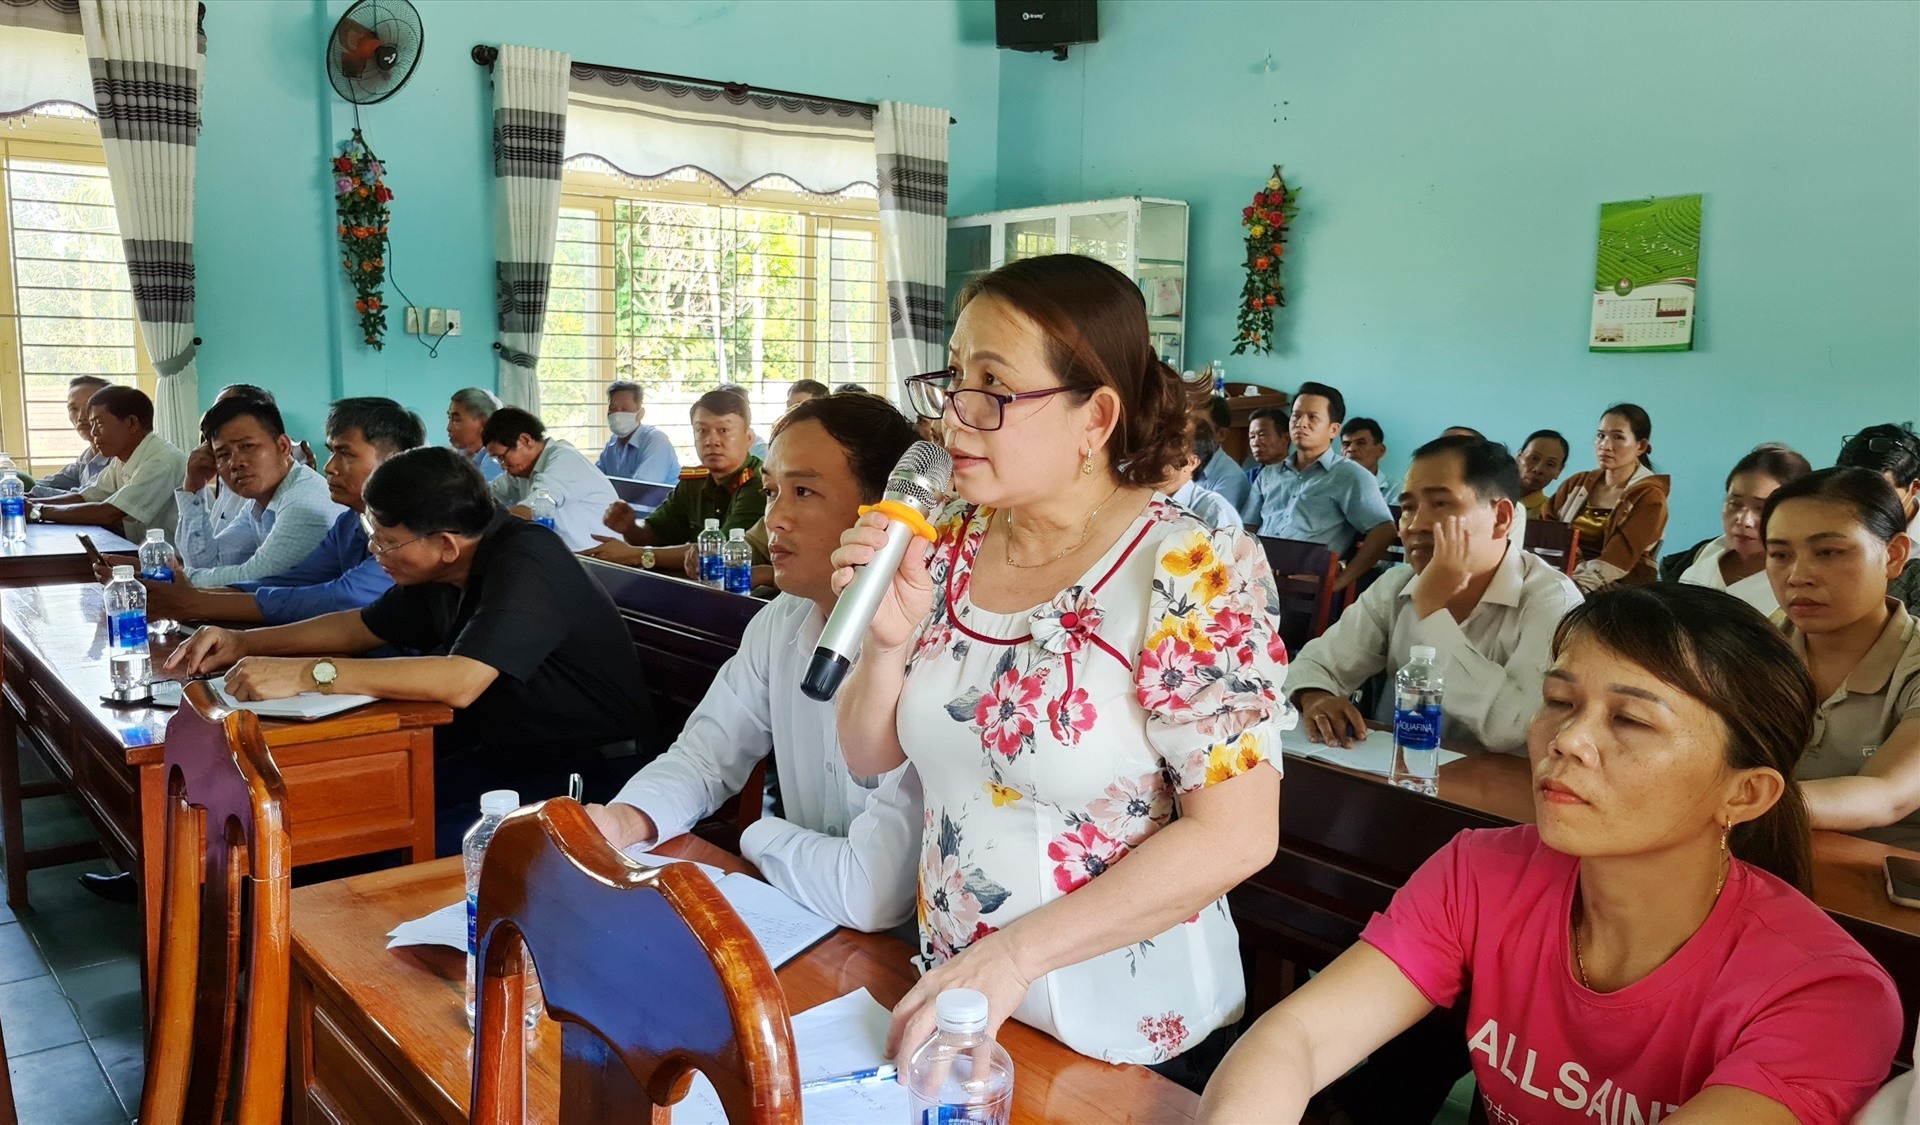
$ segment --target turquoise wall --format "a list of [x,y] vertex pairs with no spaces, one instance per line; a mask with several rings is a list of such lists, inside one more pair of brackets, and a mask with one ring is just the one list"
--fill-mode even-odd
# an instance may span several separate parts
[[[396,312],[382,353],[361,344],[335,250],[332,194],[323,165],[353,128],[353,110],[333,95],[320,52],[345,0],[207,0],[208,62],[199,155],[196,246],[202,399],[233,380],[256,382],[275,389],[297,434],[318,442],[326,403],[341,394],[389,394],[422,411],[434,436],[449,392],[467,384],[494,386],[491,95],[487,73],[468,59],[472,44],[510,42],[568,52],[581,61],[664,71],[861,100],[891,99],[948,107],[960,121],[951,134],[953,206],[963,212],[989,208],[995,196],[998,53],[992,45],[991,7],[980,0],[922,0],[885,4],[866,0],[680,0],[671,4],[596,0],[415,0],[424,20],[426,49],[412,81],[391,101],[362,110],[363,126],[395,189],[390,268],[417,305],[460,308],[464,335],[444,341],[435,360],[405,332]],[[389,303],[404,304],[389,283]]]
[[[1636,400],[1653,413],[1655,460],[1676,477],[1670,548],[1716,533],[1721,484],[1734,459],[1759,440],[1786,440],[1819,464],[1830,464],[1842,436],[1870,422],[1920,417],[1920,6],[1906,3],[1216,3],[1106,0],[1099,44],[1074,48],[1069,61],[1008,53],[1000,64],[999,207],[1143,193],[1192,201],[1191,359],[1228,358],[1228,371],[1289,386],[1310,377],[1342,387],[1351,410],[1382,420],[1397,472],[1414,446],[1449,424],[1471,424],[1512,443],[1536,427],[1558,428],[1575,440],[1574,468],[1592,467],[1588,434],[1609,401]],[[1691,191],[1706,194],[1697,347],[1683,354],[1595,355],[1585,351],[1599,203]],[[1272,357],[1228,357],[1241,278],[1239,211],[1275,161],[1305,190],[1287,259],[1281,346]]]

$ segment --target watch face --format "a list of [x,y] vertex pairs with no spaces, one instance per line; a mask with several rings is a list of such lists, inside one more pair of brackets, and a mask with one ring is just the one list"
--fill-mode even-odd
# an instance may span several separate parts
[[329,661],[321,661],[316,664],[312,671],[313,678],[319,683],[332,683],[337,676],[337,667]]

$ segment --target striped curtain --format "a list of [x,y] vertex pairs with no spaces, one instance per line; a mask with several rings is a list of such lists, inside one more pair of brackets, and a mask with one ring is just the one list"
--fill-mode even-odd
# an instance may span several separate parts
[[496,267],[499,337],[496,347],[499,358],[498,389],[501,400],[538,415],[540,407],[536,370],[540,354],[561,197],[570,61],[568,54],[502,44],[493,68]]
[[882,249],[884,256],[890,325],[889,363],[894,382],[895,401],[905,402],[905,379],[945,366],[945,293],[949,115],[947,110],[882,101],[874,118]]
[[193,256],[196,141],[200,126],[199,104],[206,48],[198,27],[197,0],[81,0],[79,7],[107,168],[124,245],[138,324],[158,381],[155,430],[182,449],[197,445],[198,399],[194,328],[195,284]]

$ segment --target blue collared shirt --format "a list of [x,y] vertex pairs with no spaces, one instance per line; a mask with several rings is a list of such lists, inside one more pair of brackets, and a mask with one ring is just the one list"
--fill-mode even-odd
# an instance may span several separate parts
[[324,539],[307,557],[282,574],[257,582],[235,584],[238,589],[251,590],[267,625],[282,625],[344,610],[365,608],[392,587],[392,581],[368,550],[368,537],[356,512],[347,509],[334,522]]
[[1237,510],[1245,505],[1251,489],[1251,482],[1244,469],[1222,450],[1216,449],[1207,464],[1201,468],[1198,479],[1203,486],[1220,495]]
[[667,435],[657,427],[642,425],[625,438],[615,436],[607,442],[596,463],[602,474],[659,483],[671,484],[677,481],[681,468],[677,453]]
[[483,444],[471,453],[456,450],[468,458],[482,474],[484,479],[490,483],[504,471],[498,461],[489,454]]
[[1392,519],[1376,478],[1362,466],[1347,460],[1332,446],[1303,470],[1297,467],[1294,456],[1264,467],[1254,481],[1248,500],[1240,508],[1246,524],[1257,526],[1261,536],[1321,543],[1343,556],[1357,537]]

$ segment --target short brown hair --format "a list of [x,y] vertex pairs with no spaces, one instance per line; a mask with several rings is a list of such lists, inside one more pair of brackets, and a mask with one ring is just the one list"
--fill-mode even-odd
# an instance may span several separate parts
[[1015,261],[971,281],[961,293],[960,307],[981,296],[991,296],[1029,318],[1046,338],[1047,361],[1065,385],[1076,389],[1083,404],[1101,386],[1113,388],[1120,401],[1120,421],[1108,443],[1112,472],[1121,481],[1135,486],[1156,487],[1190,454],[1191,411],[1206,407],[1210,386],[1202,381],[1190,384],[1156,355],[1150,343],[1144,298],[1136,286],[1119,271],[1095,258],[1057,253]]
[[690,418],[693,413],[703,410],[714,415],[736,415],[751,424],[750,408],[746,397],[739,392],[723,389],[716,389],[702,395],[690,408]]

